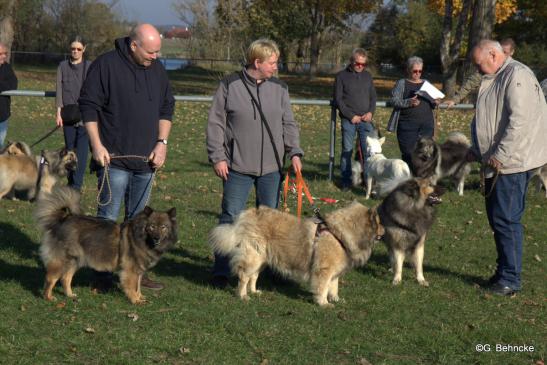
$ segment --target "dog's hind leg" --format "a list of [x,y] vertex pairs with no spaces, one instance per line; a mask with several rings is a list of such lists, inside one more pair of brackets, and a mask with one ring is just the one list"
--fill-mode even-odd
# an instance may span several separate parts
[[366,194],[365,199],[369,199],[372,190],[372,186],[373,178],[367,176],[366,185]]
[[457,184],[457,191],[460,197],[464,195],[464,189],[465,177],[461,177],[463,178],[460,178]]
[[76,262],[71,262],[68,267],[66,267],[64,272],[61,278],[61,283],[63,287],[65,295],[68,297],[73,298],[77,297],[77,295],[72,292],[71,283],[73,277],[78,268]]
[[429,284],[425,279],[423,273],[423,265],[424,251],[426,235],[423,235],[414,250],[413,255],[413,262],[415,267],[416,273],[416,278],[419,284],[428,288]]
[[405,255],[405,251],[403,250],[395,249],[391,249],[391,257],[392,269],[394,273],[394,277],[392,281],[392,285],[397,285],[401,283],[402,279],[403,263],[404,263]]
[[52,291],[55,285],[60,278],[63,274],[63,264],[58,261],[52,261],[47,264],[46,269],[46,273],[44,289],[44,298],[49,301],[56,300],[56,298],[52,295]]

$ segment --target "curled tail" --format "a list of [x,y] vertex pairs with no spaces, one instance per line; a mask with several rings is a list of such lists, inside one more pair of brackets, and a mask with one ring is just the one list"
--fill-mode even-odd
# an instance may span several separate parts
[[55,186],[51,193],[43,193],[37,201],[37,204],[34,215],[39,227],[44,231],[50,230],[60,222],[64,221],[68,216],[80,214],[80,193],[77,191],[67,186]]
[[466,146],[470,146],[470,142],[469,140],[463,133],[454,131],[448,134],[446,141],[447,142],[449,141],[456,144],[460,144]]
[[392,191],[399,185],[404,182],[412,178],[412,175],[409,168],[407,163],[401,160],[398,160],[397,168],[395,173],[392,179],[386,180],[379,183],[378,192],[380,197],[388,195]]
[[215,253],[218,253],[224,255],[229,255],[232,253],[238,242],[238,239],[236,233],[236,226],[233,224],[221,224],[212,230],[209,234],[208,242]]

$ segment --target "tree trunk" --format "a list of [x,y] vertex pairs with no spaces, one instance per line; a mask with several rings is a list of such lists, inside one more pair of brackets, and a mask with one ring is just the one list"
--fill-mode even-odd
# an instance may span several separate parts
[[11,56],[11,49],[14,37],[13,16],[13,12],[15,4],[15,0],[9,0],[5,6],[5,12],[4,16],[0,17],[0,41],[6,46],[8,54],[6,59],[10,60]]
[[475,68],[471,61],[472,50],[478,43],[481,39],[491,39],[495,21],[495,8],[496,0],[475,0],[471,25],[469,35],[467,55],[464,77],[466,77],[476,71]]
[[317,32],[312,32],[310,39],[310,69],[309,74],[311,80],[317,75],[318,66],[320,51],[320,34]]
[[449,98],[453,96],[455,92],[457,76],[458,60],[462,45],[463,35],[463,31],[467,22],[468,14],[470,10],[473,0],[464,0],[461,12],[458,18],[458,22],[455,29],[453,39],[452,34],[453,23],[452,19],[453,5],[453,1],[447,0],[445,4],[445,12],[443,26],[443,32],[441,40],[440,52],[443,76],[443,89],[445,93]]

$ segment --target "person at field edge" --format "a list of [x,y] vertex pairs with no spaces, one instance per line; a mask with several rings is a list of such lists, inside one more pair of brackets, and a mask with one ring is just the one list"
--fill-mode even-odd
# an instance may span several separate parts
[[[16,76],[11,66],[8,62],[8,49],[6,45],[0,42],[0,92],[17,89],[18,81]],[[8,120],[11,114],[11,100],[10,96],[6,96],[0,95],[0,150],[3,147],[8,127]]]
[[[482,75],[478,71],[472,73],[463,83],[459,90],[456,93],[452,99],[446,99],[443,103],[449,108],[461,102],[470,92],[478,91],[481,81]],[[508,57],[512,57],[515,51],[516,44],[512,38],[506,38],[500,41],[504,54]]]
[[[282,163],[284,156],[290,157],[294,171],[301,171],[302,167],[301,159],[303,152],[299,144],[299,131],[291,109],[287,85],[274,77],[280,52],[276,44],[269,39],[260,39],[251,43],[246,52],[246,65],[242,71],[228,76],[222,80],[214,96],[212,105],[209,112],[206,134],[206,142],[209,160],[213,165],[214,172],[223,181],[222,212],[219,219],[219,224],[229,224],[245,208],[251,188],[255,185],[256,195],[256,206],[262,205],[278,208]],[[217,288],[227,287],[230,270],[228,257],[215,254],[212,283]],[[261,119],[261,110],[266,120]],[[268,132],[268,127],[271,132],[271,138]]]
[[[80,95],[79,103],[81,112],[90,141],[94,160],[97,165],[98,188],[100,192],[100,202],[97,212],[98,217],[116,221],[123,200],[125,208],[124,220],[130,219],[143,209],[148,201],[155,171],[164,165],[167,153],[167,143],[171,127],[175,104],[167,74],[164,68],[157,58],[161,48],[161,37],[156,28],[149,24],[139,24],[131,30],[129,37],[115,39],[115,49],[100,56],[92,63]],[[151,289],[161,290],[164,286],[143,276],[141,285]],[[111,277],[102,280],[107,289],[111,283]],[[109,184],[103,185],[103,176],[107,172]],[[128,156],[121,158],[113,158],[118,156]]]
[[431,100],[416,93],[427,80],[422,79],[423,69],[424,64],[422,58],[413,56],[408,59],[406,64],[407,78],[398,80],[395,85],[392,91],[392,97],[390,101],[394,108],[388,123],[388,130],[392,131],[396,130],[397,138],[403,161],[405,161],[412,171],[411,155],[418,140],[422,137],[433,137],[434,131],[434,119],[433,110],[440,104],[440,99]]
[[70,43],[71,55],[70,60],[65,60],[60,63],[57,69],[56,88],[56,125],[63,128],[64,139],[66,148],[70,150],[75,150],[77,155],[78,163],[76,171],[69,172],[68,177],[68,185],[77,190],[82,188],[86,168],[89,145],[89,139],[82,120],[72,125],[65,125],[61,115],[61,109],[65,106],[73,104],[77,104],[82,86],[91,62],[84,59],[84,55],[86,48],[85,42],[78,36]]
[[366,153],[366,136],[373,136],[374,128],[372,124],[372,120],[376,105],[376,92],[371,74],[365,70],[367,59],[367,55],[365,50],[361,48],[355,48],[352,53],[349,66],[338,73],[335,78],[334,97],[339,113],[341,119],[342,139],[342,149],[340,161],[340,166],[342,181],[342,190],[347,191],[351,186],[351,177],[352,173],[351,164],[355,134],[358,133],[359,141],[363,155]]
[[524,231],[521,221],[525,208],[526,193],[529,181],[535,169],[547,163],[547,148],[545,144],[547,137],[547,105],[538,81],[531,70],[525,65],[506,55],[498,41],[482,40],[472,50],[472,61],[483,75],[477,100],[475,116],[471,125],[472,145],[468,159],[482,162],[485,176],[485,202],[488,220],[493,231],[497,252],[497,265],[495,273],[488,281],[488,289],[496,295],[512,295],[521,289],[521,274]]

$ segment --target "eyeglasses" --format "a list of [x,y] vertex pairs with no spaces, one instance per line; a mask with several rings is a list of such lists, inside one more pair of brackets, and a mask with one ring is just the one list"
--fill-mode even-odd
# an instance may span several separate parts
[[72,51],[76,51],[80,52],[83,51],[83,48],[72,47],[71,50]]
[[355,62],[352,64],[356,67],[365,67],[366,65],[366,63]]
[[422,72],[422,70],[412,70],[412,73],[415,74],[421,74]]

